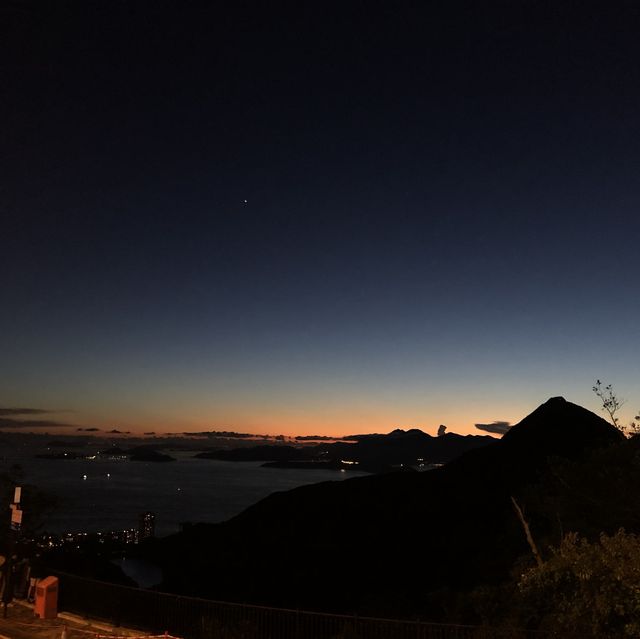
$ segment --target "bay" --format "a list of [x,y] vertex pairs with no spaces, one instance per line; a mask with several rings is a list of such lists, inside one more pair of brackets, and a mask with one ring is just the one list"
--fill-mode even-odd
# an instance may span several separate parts
[[[26,482],[36,485],[57,497],[58,505],[46,522],[47,532],[94,532],[138,528],[140,514],[150,510],[156,514],[156,536],[165,536],[179,531],[182,522],[220,522],[230,518],[273,492],[288,490],[302,485],[326,481],[338,481],[366,473],[320,470],[263,468],[260,462],[229,462],[195,458],[191,452],[168,452],[178,460],[171,462],[134,462],[126,460],[51,460],[35,458],[23,450],[3,455],[2,464],[5,470],[12,463],[19,463],[24,470]],[[23,509],[28,510],[28,503],[23,503]]]

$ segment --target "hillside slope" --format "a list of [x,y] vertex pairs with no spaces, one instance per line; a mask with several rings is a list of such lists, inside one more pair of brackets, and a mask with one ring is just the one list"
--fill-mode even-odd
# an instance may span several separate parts
[[470,451],[440,469],[424,473],[395,473],[306,486],[268,497],[222,525],[198,525],[161,543],[166,589],[188,594],[256,603],[366,613],[401,615],[424,613],[436,619],[442,594],[502,580],[508,575],[515,559],[528,550],[509,498],[537,480],[552,456],[572,457],[622,440],[622,435],[600,417],[561,398],[552,398],[512,428],[507,436],[477,450]]

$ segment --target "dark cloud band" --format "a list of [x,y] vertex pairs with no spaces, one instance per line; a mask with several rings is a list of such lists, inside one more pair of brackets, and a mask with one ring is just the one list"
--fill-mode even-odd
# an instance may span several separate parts
[[0,428],[21,429],[44,428],[68,428],[75,427],[75,425],[63,423],[51,420],[23,420],[13,419],[9,417],[0,417]]
[[35,415],[48,414],[54,412],[50,410],[37,408],[24,408],[4,407],[0,407],[0,416],[5,417],[22,416]]
[[504,421],[495,421],[487,424],[477,423],[476,422],[475,427],[479,430],[496,434],[504,434],[509,430],[511,426],[510,422]]

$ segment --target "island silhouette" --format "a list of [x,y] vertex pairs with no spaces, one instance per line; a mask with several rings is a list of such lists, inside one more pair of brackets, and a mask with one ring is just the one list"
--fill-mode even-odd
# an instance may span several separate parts
[[311,446],[265,445],[227,449],[215,449],[194,455],[199,458],[233,461],[262,461],[266,467],[309,469],[330,468],[342,470],[356,470],[376,473],[412,469],[416,470],[445,463],[470,450],[484,446],[494,441],[493,437],[485,435],[463,435],[447,433],[434,437],[418,429],[403,430],[398,428],[387,434],[368,434],[351,436],[348,441],[339,441]]

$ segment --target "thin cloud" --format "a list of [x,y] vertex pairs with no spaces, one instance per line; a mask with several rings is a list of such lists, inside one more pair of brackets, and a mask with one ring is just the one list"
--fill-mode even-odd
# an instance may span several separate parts
[[49,420],[23,420],[13,419],[9,417],[0,417],[0,428],[17,429],[48,428],[75,428],[75,425]]
[[[73,428],[80,430],[77,424],[71,424],[48,418],[41,419],[37,418],[42,415],[48,415],[71,412],[66,410],[55,410],[43,408],[25,407],[0,407],[0,429],[22,430],[29,429],[46,429]],[[36,417],[30,420],[29,417]]]
[[510,422],[504,421],[495,421],[487,424],[477,423],[476,422],[475,427],[479,430],[495,434],[505,434],[511,427]]
[[56,411],[38,408],[24,408],[4,407],[0,407],[0,416],[5,417],[11,417],[25,415],[34,415],[49,414]]

